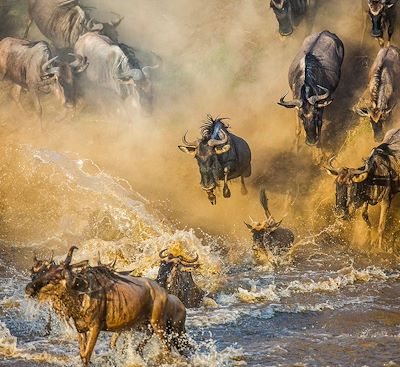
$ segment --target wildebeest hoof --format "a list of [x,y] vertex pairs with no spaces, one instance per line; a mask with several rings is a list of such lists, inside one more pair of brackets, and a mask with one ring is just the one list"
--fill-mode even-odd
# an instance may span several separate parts
[[228,186],[224,186],[223,190],[223,194],[224,198],[230,198],[231,196],[231,192]]
[[209,200],[212,205],[216,205],[216,196],[212,193],[208,193],[208,198]]

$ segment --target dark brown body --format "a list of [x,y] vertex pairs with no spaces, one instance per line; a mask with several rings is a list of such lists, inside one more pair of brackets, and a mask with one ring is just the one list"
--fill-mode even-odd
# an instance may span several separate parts
[[146,331],[146,337],[139,345],[138,352],[142,353],[144,347],[152,334],[156,333],[163,342],[167,351],[174,345],[180,353],[184,353],[189,346],[185,331],[186,308],[177,297],[170,295],[154,281],[146,278],[138,278],[119,274],[104,266],[86,267],[78,271],[74,270],[74,265],[69,265],[67,260],[59,265],[51,264],[46,271],[37,276],[26,286],[26,293],[30,296],[52,301],[53,307],[67,319],[72,318],[79,334],[80,352],[83,363],[87,367],[100,331],[118,332],[131,329]]

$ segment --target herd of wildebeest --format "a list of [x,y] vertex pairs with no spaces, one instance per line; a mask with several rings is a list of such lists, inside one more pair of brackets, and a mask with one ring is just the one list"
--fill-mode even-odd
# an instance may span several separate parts
[[[100,22],[90,16],[90,10],[75,0],[29,0],[29,21],[23,38],[6,37],[0,41],[0,77],[12,82],[11,94],[19,108],[23,109],[20,99],[21,90],[27,90],[32,97],[38,120],[42,121],[41,93],[52,93],[67,108],[74,108],[84,89],[107,91],[130,112],[151,112],[153,97],[151,70],[159,66],[161,58],[154,54],[155,63],[143,66],[133,47],[119,41],[117,29],[123,17],[107,22]],[[200,266],[197,254],[193,259],[174,255],[166,249],[160,252],[161,263],[156,281],[115,271],[115,263],[90,266],[88,260],[73,264],[72,257],[76,247],[72,245],[64,261],[41,260],[36,257],[31,272],[31,282],[25,287],[27,295],[52,302],[53,308],[66,319],[72,319],[79,335],[80,355],[84,366],[88,365],[100,331],[113,331],[113,347],[120,332],[133,328],[144,332],[145,336],[136,349],[142,356],[145,345],[154,333],[162,340],[166,353],[173,347],[184,356],[189,356],[194,348],[185,331],[186,307],[200,307],[206,294],[193,280],[192,271]],[[381,47],[370,70],[368,87],[355,110],[360,116],[369,117],[377,145],[360,168],[334,168],[332,156],[325,169],[336,178],[336,216],[341,219],[350,219],[362,207],[362,216],[369,227],[368,206],[381,203],[381,213],[378,228],[378,247],[383,248],[383,235],[387,214],[393,197],[400,189],[400,129],[391,130],[384,134],[384,120],[389,117],[398,97],[400,70],[400,49],[390,44],[394,28],[398,0],[365,0],[372,27],[372,36],[377,38]],[[323,149],[321,138],[324,108],[333,103],[333,95],[340,81],[345,48],[339,36],[325,30],[308,36],[294,58],[289,70],[289,86],[292,92],[292,100],[279,99],[279,106],[297,109],[296,148],[297,151],[303,124],[307,144],[315,149]],[[215,188],[223,181],[223,197],[231,197],[228,181],[240,177],[243,195],[247,193],[244,178],[251,176],[251,149],[244,139],[231,133],[225,119],[208,116],[208,121],[200,128],[201,138],[189,142],[185,135],[179,149],[195,157],[198,163],[201,179],[201,188],[206,192],[211,203],[216,204]],[[275,221],[268,208],[268,200],[264,187],[260,192],[260,201],[265,213],[265,221],[245,223],[253,235],[253,249],[256,259],[259,253],[270,252],[278,256],[287,253],[294,241],[293,231],[280,226],[282,221]],[[270,5],[276,16],[281,36],[289,36],[309,10],[309,0],[270,0]],[[29,29],[33,21],[48,41],[29,41]]]

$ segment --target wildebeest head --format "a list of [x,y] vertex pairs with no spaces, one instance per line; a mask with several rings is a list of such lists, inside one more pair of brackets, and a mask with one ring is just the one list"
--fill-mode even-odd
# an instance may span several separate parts
[[279,25],[279,33],[283,36],[290,36],[293,32],[292,16],[291,9],[291,5],[289,0],[270,0],[270,6],[273,10],[278,21]]
[[39,86],[39,89],[46,92],[53,92],[60,102],[67,107],[73,107],[76,102],[76,92],[74,74],[78,74],[84,71],[89,65],[86,58],[79,55],[71,54],[76,59],[69,63],[63,61],[59,61],[57,56],[49,60],[42,65],[41,82]]
[[73,269],[86,266],[89,262],[85,261],[72,265],[70,265],[72,258],[73,251],[78,248],[72,245],[64,261],[57,265],[52,259],[50,261],[46,260],[38,260],[35,255],[34,261],[34,265],[31,271],[31,282],[26,286],[25,291],[28,296],[33,297],[37,297],[42,292],[49,293],[62,292],[74,283],[74,276]]
[[303,85],[301,92],[301,98],[290,101],[285,101],[286,93],[280,100],[278,104],[287,108],[296,108],[298,111],[298,117],[302,120],[306,135],[306,144],[311,146],[318,145],[320,142],[322,126],[322,122],[323,108],[329,105],[333,100],[330,96],[329,90],[323,86],[317,85],[317,88],[323,92],[318,94],[316,90],[307,85]]
[[362,117],[369,117],[371,125],[373,129],[374,135],[374,140],[378,142],[382,141],[384,136],[383,131],[383,123],[389,116],[391,112],[395,106],[389,107],[386,103],[379,107],[374,101],[370,107],[358,108],[354,110]]
[[268,201],[264,187],[259,192],[259,199],[260,203],[264,210],[265,220],[261,222],[256,222],[251,219],[252,225],[244,222],[247,228],[251,231],[253,238],[253,251],[260,247],[268,246],[269,244],[270,235],[277,230],[280,226],[283,220],[276,222],[273,218],[269,210],[268,205]]
[[369,10],[369,14],[371,18],[372,22],[372,37],[383,37],[383,24],[385,13],[390,8],[395,4],[387,0],[368,0]]
[[336,182],[336,197],[335,214],[337,218],[345,220],[351,219],[357,209],[361,207],[364,201],[365,188],[365,182],[368,178],[370,169],[368,163],[366,162],[365,166],[358,169],[344,167],[337,169],[331,164],[336,157],[332,157],[329,161],[329,165],[326,168],[328,173],[336,177],[335,184]]
[[159,270],[156,281],[170,293],[176,296],[184,303],[186,307],[199,307],[204,296],[204,293],[194,282],[191,272],[199,267],[198,260],[198,255],[196,254],[195,258],[190,259],[183,256],[175,256],[170,253],[167,253],[167,249],[163,249],[159,254],[161,261]]
[[218,156],[228,152],[231,147],[229,140],[228,134],[222,126],[224,126],[222,122],[218,119],[212,122],[219,122],[223,125],[216,125],[216,131],[210,136],[207,135],[202,138],[192,142],[186,141],[186,133],[182,140],[184,144],[178,146],[181,151],[190,154],[196,158],[198,164],[201,177],[200,185],[202,189],[206,191],[209,199],[212,204],[215,204],[216,198],[213,192],[217,185],[219,180],[223,179],[223,168],[219,160]]
[[114,43],[118,43],[119,34],[118,33],[117,28],[120,24],[124,18],[124,17],[114,13],[118,18],[117,20],[105,22],[98,22],[91,18],[87,21],[86,26],[85,26],[88,31],[94,32],[98,32],[103,35],[106,36],[111,39]]

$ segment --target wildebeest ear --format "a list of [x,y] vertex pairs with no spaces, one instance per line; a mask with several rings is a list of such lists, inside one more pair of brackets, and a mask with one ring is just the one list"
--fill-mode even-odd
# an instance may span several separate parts
[[244,223],[249,230],[253,230],[253,226],[245,222]]
[[180,145],[178,147],[182,152],[193,155],[195,154],[196,149],[195,147]]
[[73,72],[76,74],[82,73],[83,72],[88,68],[89,64],[88,60],[87,62],[87,57],[84,57],[84,60],[82,64],[75,68]]
[[215,147],[215,151],[217,155],[223,154],[229,151],[231,147],[230,144],[225,144],[223,147],[219,148],[220,147]]
[[354,175],[352,178],[352,181],[355,183],[360,183],[366,180],[368,176],[368,172],[364,172],[366,173],[362,173],[358,175]]

